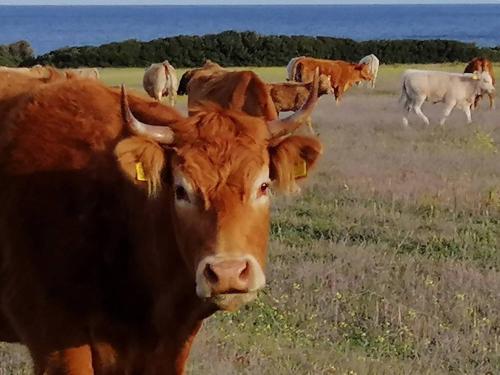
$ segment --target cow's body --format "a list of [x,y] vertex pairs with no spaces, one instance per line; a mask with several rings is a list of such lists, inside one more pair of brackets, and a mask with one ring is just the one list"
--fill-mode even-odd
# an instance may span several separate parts
[[28,75],[35,78],[48,78],[56,72],[61,75],[73,76],[83,78],[94,79],[98,80],[100,77],[99,70],[96,68],[81,68],[58,70],[52,67],[39,65],[34,66],[30,68],[21,67],[19,68],[5,67],[0,67],[0,73],[19,73],[23,74]]
[[148,95],[161,102],[162,96],[168,96],[170,106],[175,106],[178,84],[177,75],[175,69],[167,60],[162,63],[153,64],[148,68],[146,69],[143,79],[143,86]]
[[368,65],[364,64],[357,64],[339,60],[329,60],[309,58],[299,58],[295,64],[296,68],[296,74],[297,81],[306,82],[311,81],[317,67],[319,69],[319,73],[330,76],[331,82],[337,102],[341,99],[342,95],[353,85],[364,80],[371,80],[372,77]]
[[[494,89],[489,74],[485,72],[478,74],[464,74],[435,71],[407,70],[402,77],[402,88],[401,99],[407,112],[413,111],[423,120],[425,124],[429,125],[429,121],[421,109],[424,102],[429,101],[433,103],[443,102],[445,105],[445,110],[439,124],[443,125],[452,110],[455,106],[463,110],[467,117],[468,124],[471,120],[470,107],[477,95],[486,92],[494,93]],[[403,116],[403,124],[408,125],[407,116]]]
[[75,68],[73,69],[67,69],[67,71],[76,75],[82,78],[94,79],[99,80],[100,78],[100,74],[98,69],[96,68]]
[[191,114],[206,102],[212,102],[217,104],[223,108],[241,111],[249,115],[263,118],[267,120],[274,120],[278,117],[267,86],[253,71],[229,71],[220,67],[219,64],[210,63],[201,68],[195,69],[185,74],[182,80],[183,93],[185,86],[185,91],[188,95],[188,108]]
[[[231,310],[252,299],[264,283],[263,270],[268,236],[269,208],[267,185],[271,178],[284,189],[293,184],[293,162],[299,157],[311,167],[322,148],[316,139],[297,136],[281,138],[284,124],[270,123],[233,111],[224,111],[214,106],[200,110],[195,117],[184,118],[171,108],[107,88],[93,80],[57,78],[49,81],[0,72],[0,261],[0,339],[27,344],[34,361],[36,374],[97,375],[134,374],[182,374],[192,341],[203,319],[218,309]],[[5,74],[9,74],[10,85],[4,91]],[[314,104],[314,98],[309,98],[309,110]],[[141,123],[135,116],[156,126]]]
[[[298,111],[305,103],[310,94],[310,92],[313,86],[313,82],[304,83],[296,82],[287,82],[285,83],[274,83],[268,84],[270,94],[275,106],[277,113],[288,111]],[[331,86],[329,77],[321,74],[318,91],[318,97],[327,94],[332,94],[333,90]],[[314,133],[310,119],[308,119],[307,124],[311,132]]]
[[[464,73],[484,72],[488,72],[491,76],[493,85],[496,85],[496,80],[492,62],[490,60],[483,58],[475,58],[469,62],[464,71]],[[494,95],[490,94],[487,94],[489,98],[489,105],[490,109],[495,109],[495,104]],[[473,108],[477,108],[478,104],[482,97],[482,93],[476,96],[473,104]]]
[[218,64],[207,59],[202,67],[188,70],[183,74],[179,83],[177,93],[179,95],[188,95],[190,81],[194,78],[199,78],[212,75],[218,72],[222,72],[227,71],[223,67]]
[[370,73],[372,74],[372,78],[371,81],[366,81],[368,82],[366,83],[371,82],[371,89],[375,88],[376,81],[377,79],[380,61],[379,60],[373,53],[362,58],[359,62],[359,64],[365,64],[369,66]]

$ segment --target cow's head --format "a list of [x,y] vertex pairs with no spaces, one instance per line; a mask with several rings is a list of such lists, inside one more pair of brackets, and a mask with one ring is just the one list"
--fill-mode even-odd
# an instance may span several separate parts
[[182,75],[177,91],[177,95],[188,95],[188,87],[189,83],[193,77],[197,76],[199,73],[203,74],[212,72],[224,69],[220,65],[207,59],[202,67],[188,70]]
[[484,71],[480,72],[474,72],[472,75],[472,79],[476,81],[477,81],[478,86],[478,90],[482,93],[494,94],[495,93],[495,89],[492,78],[488,71]]
[[123,93],[123,109],[126,119],[134,133],[146,136],[131,157],[131,141],[137,142],[137,137],[126,139],[118,145],[115,151],[123,171],[137,183],[136,166],[140,163],[144,179],[148,184],[150,193],[159,195],[159,201],[167,202],[171,210],[177,244],[185,264],[195,284],[195,292],[199,298],[210,301],[221,309],[232,310],[253,299],[257,291],[265,286],[264,272],[268,242],[271,190],[296,191],[296,180],[306,177],[308,171],[315,163],[322,149],[320,142],[315,138],[289,134],[309,117],[317,100],[318,78],[316,74],[310,97],[302,109],[287,119],[270,122],[238,112],[220,109],[214,106],[202,108],[197,114],[169,127],[152,126],[140,123],[132,114]]
[[355,71],[358,72],[359,78],[361,80],[365,80],[369,81],[373,79],[373,75],[371,72],[369,65],[367,64],[361,63],[363,64],[355,64]]

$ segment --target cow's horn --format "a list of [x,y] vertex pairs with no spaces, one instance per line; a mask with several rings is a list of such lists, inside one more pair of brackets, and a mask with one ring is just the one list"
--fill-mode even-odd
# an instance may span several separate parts
[[130,109],[125,88],[123,84],[121,87],[121,95],[122,111],[125,121],[131,132],[136,135],[145,136],[150,138],[162,144],[169,144],[173,143],[174,139],[174,134],[171,128],[167,126],[162,126],[152,125],[146,124],[138,120],[133,114]]
[[318,100],[319,78],[319,68],[316,68],[314,76],[312,88],[306,101],[299,111],[296,112],[286,118],[279,120],[275,120],[268,123],[268,127],[271,134],[271,139],[282,137],[293,132],[301,126],[311,115]]

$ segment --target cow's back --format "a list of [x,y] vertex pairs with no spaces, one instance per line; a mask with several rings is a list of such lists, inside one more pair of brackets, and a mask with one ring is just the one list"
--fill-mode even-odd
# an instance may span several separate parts
[[277,118],[276,111],[267,86],[254,72],[250,71],[229,72],[224,70],[218,70],[213,72],[203,72],[203,75],[198,74],[195,79],[194,76],[188,85],[189,89],[188,106],[191,111],[196,110],[197,107],[202,106],[204,102],[209,101],[214,102],[224,108],[242,111],[252,116],[263,117],[267,120],[273,120]]

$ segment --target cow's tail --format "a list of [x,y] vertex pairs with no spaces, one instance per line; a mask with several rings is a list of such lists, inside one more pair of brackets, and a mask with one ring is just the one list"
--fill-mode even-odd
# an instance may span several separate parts
[[409,112],[411,109],[411,101],[410,97],[406,83],[406,79],[404,76],[402,80],[401,95],[399,101],[401,104],[402,102],[405,109],[405,110]]
[[292,80],[298,82],[302,82],[302,75],[303,65],[301,61],[300,60],[296,62],[295,63],[292,68]]

